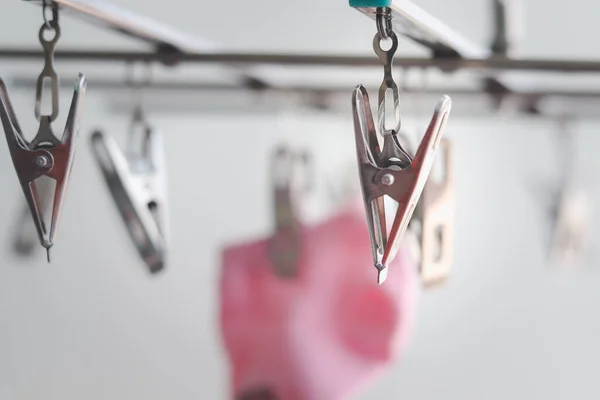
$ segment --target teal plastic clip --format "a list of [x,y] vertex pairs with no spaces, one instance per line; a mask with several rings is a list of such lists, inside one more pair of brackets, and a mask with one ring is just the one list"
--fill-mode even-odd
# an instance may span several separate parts
[[366,8],[385,7],[389,7],[391,4],[392,0],[349,0],[350,6],[356,8]]

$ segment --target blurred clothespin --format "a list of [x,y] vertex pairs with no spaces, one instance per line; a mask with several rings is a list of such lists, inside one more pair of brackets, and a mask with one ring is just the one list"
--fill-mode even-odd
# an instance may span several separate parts
[[561,169],[561,176],[553,199],[553,203],[550,211],[551,227],[551,234],[549,254],[550,260],[553,264],[568,268],[577,266],[582,259],[588,243],[591,219],[591,202],[588,195],[576,180],[575,165],[576,156],[574,135],[569,126],[570,120],[567,116],[560,116],[558,123],[559,127],[557,145],[562,160]]
[[101,131],[95,131],[92,136],[92,149],[105,180],[123,220],[138,251],[151,273],[157,273],[165,267],[168,248],[168,204],[165,157],[162,135],[147,122],[140,101],[134,109],[128,136],[128,145],[124,154],[113,139],[107,136]]
[[269,251],[273,269],[278,276],[289,278],[296,276],[299,266],[301,251],[301,226],[299,214],[298,203],[301,194],[309,188],[309,170],[312,164],[309,154],[305,152],[299,152],[282,145],[277,148],[272,155],[271,170],[271,178],[273,190],[273,204],[275,231],[269,245]]
[[[0,116],[15,169],[32,216],[42,246],[46,248],[48,261],[50,262],[50,249],[53,245],[62,206],[74,159],[81,109],[86,86],[86,77],[80,73],[77,79],[62,139],[58,139],[54,134],[51,124],[58,117],[59,109],[58,76],[54,68],[54,57],[55,47],[61,33],[58,18],[58,6],[54,1],[51,5],[44,3],[43,10],[44,22],[39,32],[39,39],[44,51],[45,64],[37,82],[35,114],[39,122],[39,129],[33,140],[29,141],[24,136],[9,98],[7,88],[0,78]],[[54,179],[56,184],[49,230],[39,199],[36,180],[43,176]],[[41,106],[45,80],[50,80],[52,112],[48,115],[42,114]],[[47,20],[47,7],[52,7],[52,19]],[[48,32],[54,36],[49,41],[45,37]]]
[[[352,100],[357,154],[361,183],[371,242],[374,264],[378,271],[378,283],[383,283],[386,278],[388,265],[395,257],[429,175],[438,145],[442,137],[445,124],[451,108],[451,99],[445,96],[439,101],[429,125],[414,157],[403,148],[397,137],[401,127],[398,88],[392,76],[392,63],[394,54],[397,48],[397,38],[391,26],[390,9],[383,8],[377,15],[377,24],[378,30],[373,42],[374,50],[384,63],[384,80],[379,91],[378,111],[379,121],[379,133],[384,141],[381,145],[372,115],[368,93],[361,84],[354,90]],[[399,204],[389,235],[386,226],[386,212],[383,199],[386,194]],[[386,96],[390,91],[392,95],[395,124],[391,129],[386,128]],[[391,38],[391,47],[387,51],[382,49],[381,42]]]
[[417,209],[416,217],[420,222],[420,240],[421,250],[420,273],[422,281],[425,287],[431,287],[439,285],[445,282],[452,268],[454,244],[454,227],[455,203],[453,151],[451,142],[444,137],[440,143],[440,150],[444,152],[443,157],[437,157],[437,162],[443,163],[441,180],[431,177],[426,184]]

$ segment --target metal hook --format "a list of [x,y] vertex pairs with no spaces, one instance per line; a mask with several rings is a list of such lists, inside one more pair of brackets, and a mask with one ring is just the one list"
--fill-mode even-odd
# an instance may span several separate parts
[[376,24],[378,33],[383,39],[387,39],[391,36],[393,32],[392,25],[392,15],[391,8],[387,7],[376,7]]
[[[384,69],[384,78],[379,90],[378,103],[378,115],[380,132],[384,135],[394,135],[400,131],[401,127],[401,115],[399,101],[399,92],[398,87],[393,77],[392,69],[393,65],[393,58],[397,49],[398,41],[396,34],[391,30],[390,36],[392,44],[389,50],[383,50],[381,46],[382,37],[378,32],[373,39],[373,47],[375,52],[382,61]],[[387,109],[387,92],[391,92],[393,99],[394,118],[395,122],[392,129],[386,129]]]

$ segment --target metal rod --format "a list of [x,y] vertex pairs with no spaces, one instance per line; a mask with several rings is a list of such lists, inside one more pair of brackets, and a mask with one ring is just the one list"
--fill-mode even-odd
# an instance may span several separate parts
[[[307,66],[358,67],[380,67],[380,61],[375,57],[370,56],[348,55],[285,54],[253,53],[214,53],[208,54],[194,53],[174,54],[149,52],[68,50],[55,52],[55,59],[82,62],[158,62],[170,64],[175,63],[209,63],[260,64]],[[521,59],[512,59],[500,57],[492,57],[485,59],[457,59],[413,58],[405,57],[395,59],[396,66],[407,68],[411,67],[420,68],[439,68],[445,71],[452,71],[465,69],[472,70],[512,70],[581,73],[600,73],[600,60]],[[0,59],[23,60],[43,58],[43,53],[36,50],[10,49],[0,49]]]
[[[401,92],[409,94],[439,95],[444,94],[449,94],[456,96],[504,95],[510,97],[535,100],[548,97],[574,98],[585,99],[600,99],[600,90],[561,90],[553,89],[529,91],[522,93],[507,93],[491,88],[487,91],[469,88],[416,88],[404,87]],[[248,90],[242,85],[223,83],[203,82],[151,81],[144,88],[149,91],[184,91],[195,92],[218,91],[228,92]],[[307,94],[347,94],[353,85],[328,86],[324,85],[285,85],[271,86],[265,89],[272,92]],[[96,90],[129,90],[127,85],[120,79],[94,79],[89,82],[90,87]],[[29,88],[35,86],[36,79],[27,77],[14,77],[9,81],[14,87]],[[60,84],[65,87],[73,86],[71,81],[61,79]]]

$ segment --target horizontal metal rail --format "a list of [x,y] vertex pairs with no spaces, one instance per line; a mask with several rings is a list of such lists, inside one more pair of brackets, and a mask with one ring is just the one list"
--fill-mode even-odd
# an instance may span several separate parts
[[[177,53],[121,51],[60,50],[55,53],[55,59],[74,62],[155,62],[168,64],[189,63],[203,63],[208,64],[215,63],[289,65],[309,67],[314,66],[349,67],[381,67],[381,61],[375,56],[348,55],[294,54],[272,53],[229,53],[225,52],[211,53]],[[541,72],[600,73],[600,60],[525,59],[515,59],[500,57],[491,57],[486,59],[450,58],[423,58],[397,57],[394,61],[396,66],[404,68],[438,68],[445,71],[470,70],[536,71]],[[0,59],[7,60],[18,60],[43,59],[43,53],[37,50],[15,49],[0,49]]]

